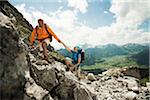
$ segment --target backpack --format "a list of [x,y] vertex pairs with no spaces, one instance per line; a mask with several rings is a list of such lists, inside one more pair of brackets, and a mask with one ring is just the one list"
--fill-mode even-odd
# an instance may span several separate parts
[[81,54],[81,64],[85,59],[85,53],[83,49],[81,49],[80,51],[79,49],[79,54]]
[[[49,32],[47,28],[47,25],[45,23],[44,25],[47,33],[49,34],[50,42],[52,42],[52,36]],[[37,32],[38,26],[36,26],[36,34]],[[38,35],[38,34],[37,33],[37,35]]]

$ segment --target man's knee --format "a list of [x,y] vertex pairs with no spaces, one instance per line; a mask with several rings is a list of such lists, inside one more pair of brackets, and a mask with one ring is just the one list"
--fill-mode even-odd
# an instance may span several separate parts
[[42,42],[42,46],[44,49],[47,45],[46,42]]
[[70,64],[69,61],[65,60],[65,64],[68,65]]

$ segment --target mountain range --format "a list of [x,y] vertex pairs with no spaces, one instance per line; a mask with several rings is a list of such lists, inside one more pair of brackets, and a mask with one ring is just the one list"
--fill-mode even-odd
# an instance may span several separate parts
[[[127,43],[129,44],[122,45],[110,44],[98,46],[94,47],[88,46],[88,44],[82,46],[81,48],[83,48],[85,52],[85,60],[82,64],[83,66],[87,65],[86,66],[94,65],[98,63],[101,64],[109,65],[113,66],[111,64],[116,62],[118,64],[113,64],[114,66],[116,65],[122,67],[126,66],[127,65],[123,63],[126,63],[130,65],[128,66],[148,66],[149,64],[149,43],[138,44],[136,43]],[[60,49],[59,52],[65,56],[67,56],[71,57],[71,54],[64,49]]]

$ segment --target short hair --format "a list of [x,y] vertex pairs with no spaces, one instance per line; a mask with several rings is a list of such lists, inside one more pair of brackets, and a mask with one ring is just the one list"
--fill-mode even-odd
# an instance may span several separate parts
[[44,22],[43,19],[38,19],[38,22],[41,22],[39,21]]

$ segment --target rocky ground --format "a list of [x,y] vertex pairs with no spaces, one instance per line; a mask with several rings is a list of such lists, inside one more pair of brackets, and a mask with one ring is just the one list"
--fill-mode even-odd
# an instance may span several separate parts
[[[91,73],[84,77],[80,79],[70,72],[66,70],[66,65],[64,65],[64,57],[55,51],[49,52],[49,58],[52,63],[48,63],[48,62],[42,59],[42,54],[39,53],[37,49],[33,50],[30,50],[23,37],[23,34],[27,34],[32,29],[31,25],[27,22],[17,10],[7,2],[0,2],[0,11],[1,9],[0,16],[0,63],[0,100],[150,100],[150,83],[147,82],[147,87],[139,86],[138,79],[129,76],[125,76],[123,73],[126,69],[113,68],[115,69],[110,69],[96,76]],[[20,19],[19,23],[16,21]],[[18,32],[22,32],[19,35]]]
[[47,96],[47,94],[50,99],[54,98],[54,100],[94,100],[91,98],[95,95],[92,95],[90,91],[86,88],[85,84],[80,83],[78,80],[78,79],[73,73],[69,72],[66,71],[66,67],[63,63],[59,62],[61,59],[60,60],[57,54],[57,56],[58,58],[53,59],[53,55],[54,56],[56,52],[52,52],[48,55],[51,56],[51,60],[56,60],[51,64],[50,64],[44,60],[40,56],[37,58],[32,54],[29,53],[30,65],[30,72],[27,72],[26,75],[26,79],[28,80],[25,86],[27,87],[25,88],[27,95],[28,93],[30,97],[33,97],[37,99],[37,100],[41,100]]
[[[33,98],[36,98],[36,100],[41,100],[48,97],[49,99],[47,100],[149,100],[150,96],[149,91],[150,93],[150,83],[147,83],[147,87],[144,87],[140,86],[137,79],[133,77],[123,75],[123,71],[125,71],[125,69],[118,68],[110,69],[96,76],[91,73],[90,73],[84,78],[79,80],[73,73],[66,71],[66,67],[63,63],[63,56],[60,55],[56,52],[50,52],[49,55],[52,61],[55,61],[51,64],[50,64],[44,60],[42,60],[41,54],[33,52],[36,54],[33,54],[29,53],[29,62],[30,71],[26,72],[26,78],[27,82],[26,83],[25,88],[27,95]],[[57,54],[57,58],[53,57]]]
[[[149,95],[150,87],[150,83],[147,83],[147,87],[144,87],[140,86],[138,82],[139,80],[133,77],[128,76],[124,76],[122,72],[124,69],[116,68],[114,69],[110,69],[107,71],[102,73],[95,77],[96,76],[87,79],[91,80],[91,78],[93,82],[87,81],[86,79],[86,84],[89,86],[93,87],[93,90],[97,95],[98,100],[149,100],[150,98],[150,93]],[[93,78],[97,80],[95,81],[93,81]]]
[[73,73],[69,72],[66,71],[66,66],[62,63],[63,59],[63,57],[56,52],[50,52],[49,55],[52,61],[53,59],[54,61],[53,57],[57,54],[57,57],[53,63],[51,64],[45,61],[40,59],[40,55],[36,58],[34,54],[29,53],[30,63],[30,75],[28,71],[26,77],[28,81],[26,84],[26,89],[25,87],[26,92],[30,97],[34,97],[38,100],[42,100],[47,94],[49,98],[53,100],[149,100],[150,98],[150,93],[149,95],[150,89],[150,83],[147,83],[147,87],[144,87],[140,86],[138,82],[139,80],[133,77],[128,76],[124,76],[123,72],[127,69],[117,68],[110,69],[96,76],[91,73],[90,73],[84,78],[79,80]]

